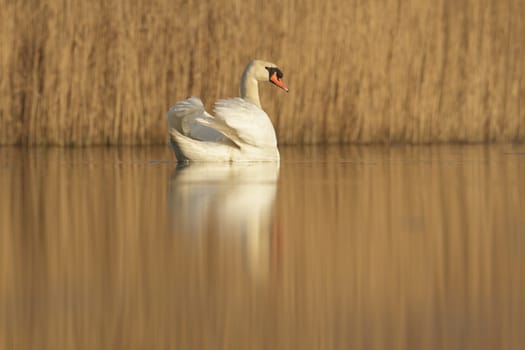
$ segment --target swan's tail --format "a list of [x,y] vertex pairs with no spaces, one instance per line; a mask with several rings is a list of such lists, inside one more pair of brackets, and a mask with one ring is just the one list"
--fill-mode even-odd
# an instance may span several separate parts
[[216,142],[200,141],[184,135],[175,128],[172,128],[170,134],[170,144],[174,151],[176,157],[179,162],[190,161],[209,160],[226,161],[231,160],[235,156],[232,154],[238,150],[227,144]]
[[202,117],[205,113],[204,107],[201,100],[195,97],[191,97],[178,103],[169,110],[167,116],[168,130],[176,129],[180,133],[187,136],[190,136],[192,127],[196,118]]
[[205,125],[200,121],[213,120],[214,118],[204,110],[204,107],[201,100],[196,97],[191,97],[178,103],[169,110],[167,115],[168,127],[169,130],[175,129],[180,133],[191,138],[204,141],[217,141],[221,139],[223,135],[217,130],[207,125]]
[[[201,146],[203,150],[205,149],[213,149],[204,143],[209,142],[224,142],[224,138],[222,133],[209,126],[203,125],[200,121],[214,118],[205,111],[201,100],[196,97],[191,97],[178,103],[169,110],[167,114],[168,129],[170,134],[170,144],[174,151],[176,156],[179,161],[192,160],[197,160],[184,152],[188,151],[187,145],[193,141],[199,143],[193,145],[191,154],[194,154]],[[180,135],[176,137],[173,135]],[[185,143],[183,145],[178,143]],[[184,136],[185,138],[179,137]]]

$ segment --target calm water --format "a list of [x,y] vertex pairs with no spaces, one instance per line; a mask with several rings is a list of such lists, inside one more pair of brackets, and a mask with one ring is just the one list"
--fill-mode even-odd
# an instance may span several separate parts
[[234,166],[215,164],[177,168],[168,148],[29,149],[0,148],[0,349],[524,349],[525,334],[525,146],[480,146],[283,148],[281,165],[255,164]]

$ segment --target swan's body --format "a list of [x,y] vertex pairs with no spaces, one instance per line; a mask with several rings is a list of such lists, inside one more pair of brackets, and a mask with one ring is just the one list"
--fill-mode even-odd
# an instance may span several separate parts
[[275,132],[269,116],[262,110],[259,99],[258,86],[258,81],[269,81],[287,91],[289,91],[281,80],[282,73],[275,64],[258,60],[254,60],[248,64],[242,75],[240,91],[242,97],[220,100],[215,103],[213,116],[206,112],[201,100],[196,97],[191,97],[178,103],[170,109],[167,116],[170,135],[170,142],[178,161],[279,161],[279,154]]

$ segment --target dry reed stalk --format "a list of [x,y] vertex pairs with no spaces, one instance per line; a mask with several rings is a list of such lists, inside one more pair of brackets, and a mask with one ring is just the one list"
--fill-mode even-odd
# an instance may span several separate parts
[[363,1],[344,2],[333,0],[319,2],[241,1],[225,0],[210,3],[160,0],[146,3],[135,1],[0,1],[0,144],[47,144],[70,145],[164,143],[167,137],[164,115],[171,104],[190,95],[201,96],[209,109],[217,98],[237,96],[238,80],[245,63],[255,57],[278,62],[292,91],[286,96],[269,86],[261,89],[263,105],[274,121],[281,143],[366,142],[524,141],[525,137],[525,22],[525,2],[518,0]]

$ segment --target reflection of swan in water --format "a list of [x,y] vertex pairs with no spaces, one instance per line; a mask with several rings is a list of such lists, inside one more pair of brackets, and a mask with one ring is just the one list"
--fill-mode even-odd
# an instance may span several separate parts
[[193,163],[178,166],[171,176],[169,190],[170,214],[173,229],[182,233],[194,235],[204,235],[208,234],[217,235],[219,240],[234,240],[242,243],[243,249],[247,254],[250,267],[258,275],[264,274],[268,267],[271,227],[271,216],[275,199],[279,169],[279,163],[269,162],[261,163]]

